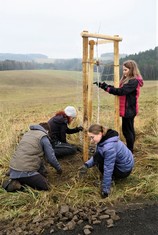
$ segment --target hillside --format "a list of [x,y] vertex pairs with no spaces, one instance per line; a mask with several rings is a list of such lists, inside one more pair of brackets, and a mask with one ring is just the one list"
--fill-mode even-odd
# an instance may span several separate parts
[[[33,70],[42,69],[55,70],[78,71],[82,71],[82,58],[62,59],[57,59],[49,58],[45,55],[39,54],[28,54],[24,55],[16,54],[6,54],[0,53],[0,71],[11,70]],[[143,76],[144,80],[157,80],[158,68],[158,63],[157,59],[158,51],[158,47],[155,47],[155,49],[151,49],[144,52],[141,52],[137,54],[125,55],[127,54],[120,54],[120,77],[122,73],[122,65],[123,61],[130,59],[136,61]],[[99,71],[102,75],[102,80],[113,80],[113,53],[103,53],[99,59],[101,62],[99,67]],[[97,70],[96,66],[94,66],[95,73]],[[8,59],[2,62],[2,58]]]
[[122,59],[120,59],[120,64],[121,64],[126,60],[135,60],[139,66],[140,71],[145,81],[146,80],[157,80],[158,78],[158,59],[157,61],[158,53],[158,47],[155,47],[155,49],[151,49],[144,52],[139,52],[141,53],[129,55]]
[[[100,59],[106,61],[113,61],[114,59],[114,53],[104,53],[103,55],[102,53]],[[129,55],[126,54],[119,54],[120,59],[121,58],[124,58]]]
[[0,53],[0,61],[10,60],[21,61],[31,61],[29,62],[36,60],[41,59],[45,59],[49,58],[45,55],[41,54],[22,54],[6,53]]

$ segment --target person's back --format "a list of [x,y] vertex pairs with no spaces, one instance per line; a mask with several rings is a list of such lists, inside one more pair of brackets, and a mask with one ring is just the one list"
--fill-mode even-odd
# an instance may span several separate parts
[[62,174],[62,170],[59,163],[56,158],[55,154],[49,139],[48,134],[49,128],[48,123],[41,123],[38,125],[34,125],[30,126],[30,130],[24,134],[16,149],[10,162],[10,179],[5,182],[3,186],[7,191],[15,191],[19,188],[19,184],[23,185],[27,185],[38,190],[48,190],[49,186],[46,178],[45,177],[45,173],[46,173],[44,165],[44,159],[49,162],[51,166],[55,168],[58,174]]
[[17,147],[17,148],[10,162],[10,167],[15,170],[20,171],[31,171],[38,170],[40,167],[41,161],[41,157],[44,155],[42,147],[40,144],[40,141],[42,137],[47,136],[47,134],[39,125],[39,129],[35,130],[29,130],[29,131],[25,133]]
[[50,135],[52,142],[54,143],[59,141],[60,142],[66,143],[66,133],[68,121],[64,114],[64,112],[62,115],[62,113],[58,115],[56,115],[49,120],[48,123],[50,127],[51,130]]
[[117,147],[116,161],[115,163],[117,168],[121,171],[124,171],[126,169],[127,171],[131,169],[131,166],[132,168],[134,164],[134,160],[132,152],[128,149],[126,145],[120,140],[119,139],[117,145],[116,149]]

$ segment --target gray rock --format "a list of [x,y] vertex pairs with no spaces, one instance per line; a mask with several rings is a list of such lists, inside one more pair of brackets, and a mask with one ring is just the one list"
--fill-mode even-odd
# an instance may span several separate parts
[[119,216],[115,214],[116,215],[112,215],[111,218],[112,219],[115,221],[121,220],[120,219],[120,217]]
[[96,225],[101,223],[101,221],[100,220],[96,220],[92,222],[94,223],[92,224]]
[[108,219],[107,222],[107,227],[109,228],[114,226],[113,221],[112,219]]
[[62,205],[60,208],[60,213],[63,214],[69,212],[69,206],[67,205]]
[[87,235],[91,234],[91,231],[90,230],[86,228],[86,229],[83,230],[85,235]]
[[103,220],[101,219],[108,219],[110,216],[106,214],[105,215],[101,215],[100,214],[99,219]]
[[93,230],[93,227],[89,225],[85,225],[83,229],[86,229]]
[[68,230],[73,230],[74,229],[76,225],[75,221],[72,220],[65,225],[65,226],[67,229]]
[[79,225],[84,222],[83,221],[82,219],[81,219],[76,223]]
[[108,209],[104,212],[107,214],[111,216],[116,214],[116,212],[117,211]]

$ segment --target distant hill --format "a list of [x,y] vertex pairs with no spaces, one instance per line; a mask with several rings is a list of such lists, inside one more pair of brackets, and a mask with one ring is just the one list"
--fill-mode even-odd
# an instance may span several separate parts
[[[114,59],[114,53],[104,53],[103,55],[102,53],[100,59],[106,61],[113,61]],[[119,58],[124,58],[128,55],[126,54],[121,54],[120,53]]]
[[[44,64],[45,63],[49,63],[47,64],[54,63],[58,63],[56,64],[62,63],[62,64],[67,62],[68,61],[72,61],[75,59],[60,59],[48,58],[48,56],[47,55],[39,54],[23,54],[5,53],[0,53],[0,61],[10,60],[15,61],[31,62],[34,61],[36,63]],[[100,55],[102,56],[98,59],[100,59],[104,61],[113,61],[114,57],[114,54],[112,53],[105,53]],[[123,58],[127,56],[127,54],[120,54],[120,58]],[[79,58],[75,60],[80,60],[81,62],[81,58]]]
[[[0,53],[0,71],[11,70],[26,70],[45,69],[73,71],[82,71],[82,58],[62,59],[58,59],[48,58],[48,56],[41,54],[18,54]],[[138,66],[143,76],[144,80],[158,80],[158,62],[157,58],[158,52],[158,47],[155,47],[155,49],[151,49],[146,51],[131,55],[121,54],[119,55],[120,59],[120,74],[122,74],[122,65],[124,61],[129,59],[134,60],[138,63]],[[102,80],[113,80],[114,68],[113,69],[114,53],[105,53],[100,56],[99,61],[101,61],[100,66],[100,71],[102,71]],[[98,67],[94,64],[94,71],[96,72]]]
[[25,61],[29,62],[40,59],[47,59],[48,57],[48,56],[41,54],[21,54],[5,53],[0,53],[0,61],[10,60],[21,61]]

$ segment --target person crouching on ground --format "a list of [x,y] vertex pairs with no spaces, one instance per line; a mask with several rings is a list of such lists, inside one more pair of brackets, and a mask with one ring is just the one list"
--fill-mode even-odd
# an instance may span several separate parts
[[56,156],[57,157],[63,157],[68,155],[72,155],[76,153],[77,151],[77,146],[74,145],[67,142],[66,135],[69,134],[73,134],[83,130],[83,127],[81,126],[74,128],[69,128],[68,126],[73,120],[77,116],[77,112],[75,108],[72,106],[68,106],[62,111],[58,111],[55,115],[55,116],[51,118],[48,122],[50,129],[50,134],[51,142],[53,146]]
[[40,190],[49,190],[49,185],[44,175],[45,172],[43,166],[43,162],[44,156],[51,166],[55,168],[58,174],[61,174],[62,172],[61,166],[57,160],[53,149],[48,136],[49,127],[47,123],[42,123],[38,125],[34,125],[30,126],[30,130],[24,134],[21,140],[18,145],[16,150],[10,162],[10,179],[2,186],[8,191],[15,191],[20,188],[20,185],[27,185],[35,189]]
[[134,166],[134,160],[132,152],[127,148],[127,147],[119,138],[118,132],[114,130],[110,129],[108,129],[98,124],[94,124],[90,126],[88,131],[88,135],[91,141],[97,145],[95,155],[86,162],[84,164],[80,169],[80,173],[82,174],[87,172],[87,169],[96,165],[100,171],[102,175],[102,177],[101,196],[104,198],[108,196],[110,192],[110,188],[111,186],[112,180],[115,180],[125,178],[129,176]]

